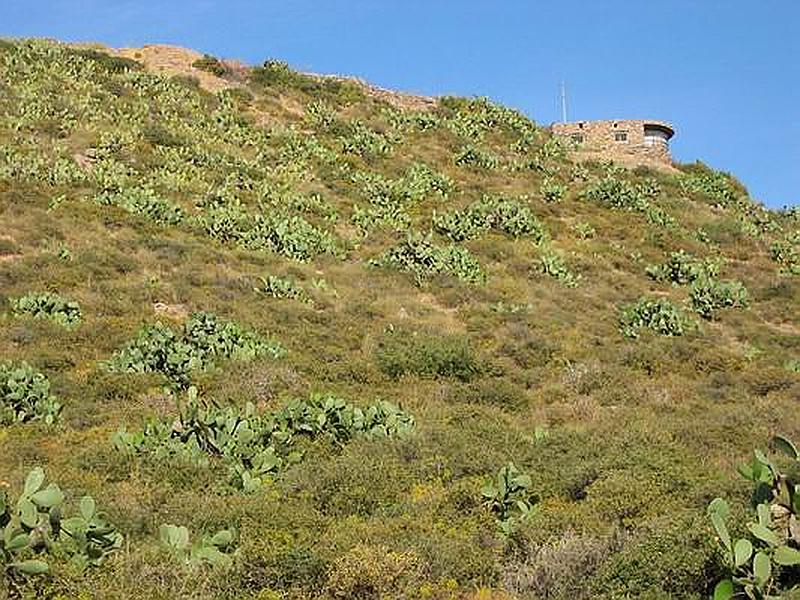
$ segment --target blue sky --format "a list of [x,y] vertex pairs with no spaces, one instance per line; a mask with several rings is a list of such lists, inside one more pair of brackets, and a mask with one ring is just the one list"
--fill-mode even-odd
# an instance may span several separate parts
[[758,199],[775,208],[800,202],[800,0],[484,0],[282,0],[159,0],[3,0],[0,36],[49,36],[70,41],[99,41],[114,46],[171,43],[255,64],[274,56],[304,70],[355,75],[385,87],[428,94],[484,95],[520,109],[545,125],[559,118],[558,90],[561,79],[567,81],[571,119],[629,118],[646,117],[671,121],[677,129],[672,152],[679,161],[701,160],[738,176]]

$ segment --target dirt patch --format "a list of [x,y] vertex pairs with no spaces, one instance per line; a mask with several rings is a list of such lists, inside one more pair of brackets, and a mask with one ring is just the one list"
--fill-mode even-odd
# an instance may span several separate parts
[[171,318],[182,319],[188,316],[189,312],[186,306],[182,304],[169,304],[161,302],[155,302],[153,305],[153,309],[156,314],[163,315]]

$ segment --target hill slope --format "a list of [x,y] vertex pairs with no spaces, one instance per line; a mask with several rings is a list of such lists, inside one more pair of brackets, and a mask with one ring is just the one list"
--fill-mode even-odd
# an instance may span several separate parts
[[[224,83],[210,93],[191,78],[149,72],[131,58],[39,41],[0,42],[0,355],[5,362],[0,373],[0,482],[15,499],[29,470],[40,465],[65,493],[65,512],[89,493],[126,541],[97,568],[67,561],[72,542],[49,560],[51,576],[34,578],[7,571],[7,591],[76,597],[218,598],[498,598],[705,597],[724,569],[704,509],[719,494],[744,507],[750,491],[734,469],[775,433],[800,433],[800,239],[798,213],[764,210],[733,178],[698,164],[680,166],[680,175],[572,162],[564,144],[515,111],[478,99],[447,98],[404,109],[354,82],[299,74],[276,61],[248,71],[208,59],[196,65]],[[187,526],[193,541],[231,527],[237,532],[229,566],[186,566],[182,550],[158,544],[161,524]],[[520,490],[487,506],[482,489],[511,461],[522,475]]]

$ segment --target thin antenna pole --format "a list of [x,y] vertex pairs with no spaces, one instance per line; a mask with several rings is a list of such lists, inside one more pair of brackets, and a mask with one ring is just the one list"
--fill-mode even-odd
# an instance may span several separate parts
[[562,80],[561,85],[561,104],[562,122],[567,124],[567,107],[566,86],[565,81]]

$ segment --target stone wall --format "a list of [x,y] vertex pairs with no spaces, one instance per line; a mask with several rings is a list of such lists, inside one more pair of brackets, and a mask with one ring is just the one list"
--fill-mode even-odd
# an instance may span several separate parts
[[[553,134],[568,137],[575,142],[574,148],[579,158],[590,159],[612,160],[628,165],[639,165],[672,168],[668,142],[673,133],[672,127],[665,122],[646,120],[610,120],[606,121],[583,121],[567,123],[556,123],[551,126]],[[646,128],[649,133],[645,137]]]

